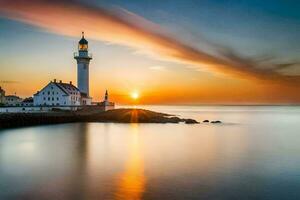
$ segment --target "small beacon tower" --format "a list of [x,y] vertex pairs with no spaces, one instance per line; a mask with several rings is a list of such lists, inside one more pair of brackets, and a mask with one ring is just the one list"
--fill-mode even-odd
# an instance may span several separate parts
[[81,93],[85,93],[89,98],[89,63],[92,58],[90,54],[88,52],[88,42],[84,37],[84,32],[82,32],[82,37],[78,45],[78,54],[76,51],[74,54],[74,59],[76,59],[77,63],[77,86]]
[[108,96],[108,92],[107,89],[105,93],[104,104],[105,106],[109,105]]

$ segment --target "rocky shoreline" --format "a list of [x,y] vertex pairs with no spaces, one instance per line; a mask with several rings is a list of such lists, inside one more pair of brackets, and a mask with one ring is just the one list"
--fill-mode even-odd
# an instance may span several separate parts
[[106,123],[110,122],[117,123],[178,123],[182,122],[188,124],[193,124],[200,123],[193,119],[186,119],[180,118],[176,116],[163,113],[154,112],[149,110],[139,109],[113,109],[115,110],[104,111],[91,110],[73,111],[57,111],[38,113],[0,113],[0,128],[12,128],[17,127],[38,125],[49,124],[68,123],[79,122],[101,122]]

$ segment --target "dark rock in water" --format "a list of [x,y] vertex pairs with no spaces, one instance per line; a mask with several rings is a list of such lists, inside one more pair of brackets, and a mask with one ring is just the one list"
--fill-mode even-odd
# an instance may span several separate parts
[[209,120],[205,120],[202,122],[207,123],[209,122]]
[[199,122],[193,119],[184,119],[185,124],[198,124]]
[[168,117],[168,122],[175,123],[177,123],[181,121],[182,120],[178,117],[170,117],[169,119]]
[[211,121],[211,123],[223,123],[221,121],[217,120],[215,121]]

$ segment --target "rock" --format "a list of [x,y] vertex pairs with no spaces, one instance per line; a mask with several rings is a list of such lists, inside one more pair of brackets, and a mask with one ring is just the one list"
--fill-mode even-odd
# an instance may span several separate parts
[[205,120],[202,122],[207,123],[209,122],[209,120]]
[[221,121],[217,120],[215,121],[211,121],[211,123],[223,123]]
[[164,118],[164,120],[161,120],[161,122],[166,123],[178,123],[182,121],[183,120],[178,117],[171,117],[169,118]]
[[185,124],[198,124],[199,122],[193,119],[184,119]]

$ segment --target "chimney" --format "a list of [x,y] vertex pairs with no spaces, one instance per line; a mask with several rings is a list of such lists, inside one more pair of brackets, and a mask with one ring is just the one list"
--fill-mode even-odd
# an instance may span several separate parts
[[60,80],[59,83],[62,83],[62,80]]
[[56,83],[56,79],[54,79],[54,83]]
[[72,81],[70,81],[70,85],[72,85]]

